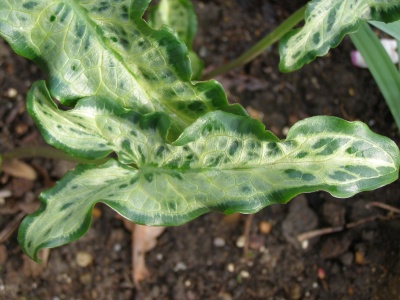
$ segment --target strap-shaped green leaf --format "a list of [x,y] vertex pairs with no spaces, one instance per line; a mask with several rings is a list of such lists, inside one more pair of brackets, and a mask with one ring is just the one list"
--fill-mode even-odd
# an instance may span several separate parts
[[82,97],[96,96],[111,99],[123,106],[144,113],[162,111],[174,118],[173,130],[176,134],[199,117],[212,110],[219,109],[245,114],[240,106],[228,106],[226,96],[220,85],[214,81],[191,83],[191,72],[187,48],[167,26],[159,30],[152,29],[141,18],[150,0],[86,1],[46,0],[0,0],[0,33],[11,45],[17,53],[38,63],[48,72],[50,94],[69,106]]
[[[253,213],[270,204],[283,203],[300,193],[324,190],[337,197],[349,197],[358,192],[373,189],[394,181],[398,177],[399,150],[393,142],[370,131],[367,126],[359,122],[352,123],[333,117],[313,117],[297,123],[289,132],[286,140],[280,141],[257,121],[250,118],[219,111],[209,113],[196,121],[172,144],[165,141],[168,128],[167,115],[159,114],[142,115],[125,110],[114,110],[112,101],[100,98],[93,102],[91,98],[80,100],[75,110],[63,112],[38,102],[43,95],[42,103],[48,102],[46,93],[37,93],[35,101],[29,105],[44,134],[62,144],[64,138],[69,139],[66,129],[70,116],[78,117],[81,107],[88,105],[85,109],[89,132],[104,138],[104,143],[128,163],[134,162],[136,167],[127,166],[113,160],[101,166],[81,165],[69,173],[54,187],[41,195],[41,207],[37,212],[23,220],[19,234],[19,240],[25,252],[34,259],[41,248],[58,246],[72,241],[83,235],[90,225],[92,207],[98,202],[103,202],[131,221],[141,224],[154,225],[176,225],[184,223],[208,211]],[[57,113],[63,127],[59,128],[40,120],[53,118]],[[77,141],[74,151],[85,153],[87,145]],[[81,126],[86,127],[85,122],[81,120]],[[138,141],[144,138],[143,145]]]
[[313,0],[308,4],[305,16],[305,24],[303,28],[293,30],[283,37],[280,43],[280,70],[284,72],[289,72],[300,68],[315,59],[315,57],[324,55],[332,48],[337,46],[346,34],[357,31],[360,26],[365,22],[369,20],[374,20],[386,22],[392,22],[400,18],[400,0]]
[[400,20],[390,23],[386,23],[377,21],[370,21],[369,23],[389,35],[393,38],[399,41],[400,39]]

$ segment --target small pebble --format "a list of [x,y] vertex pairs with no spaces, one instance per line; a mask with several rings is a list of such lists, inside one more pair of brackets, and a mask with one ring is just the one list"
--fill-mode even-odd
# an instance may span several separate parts
[[317,275],[318,279],[323,280],[326,278],[326,273],[324,269],[320,268],[318,268],[317,273]]
[[257,250],[259,250],[263,245],[264,247],[265,237],[261,235],[254,235],[256,234],[250,236],[250,238],[249,245],[250,249]]
[[282,133],[285,137],[287,135],[289,131],[289,127],[285,126],[284,128],[283,126]]
[[231,300],[233,299],[231,295],[230,294],[225,292],[222,292],[218,294],[218,299],[221,300]]
[[218,237],[214,239],[214,246],[217,247],[224,247],[225,245],[225,240],[223,238],[219,237]]
[[98,218],[101,217],[102,213],[102,212],[99,208],[95,207],[94,207],[92,211],[92,215],[94,218]]
[[16,125],[14,131],[15,129],[15,133],[19,136],[24,134],[28,131],[29,127],[27,125],[23,123],[20,123]]
[[261,221],[259,224],[259,229],[260,233],[264,234],[265,235],[266,235],[270,233],[272,229],[272,224],[269,222],[265,221]]
[[289,288],[288,295],[289,293],[289,299],[292,300],[296,300],[301,299],[302,294],[301,287],[299,284],[295,283],[296,284],[292,284]]
[[78,251],[76,255],[76,261],[78,265],[78,266],[82,267],[86,267],[90,265],[93,261],[93,257],[90,253],[83,251]]
[[250,106],[249,106],[247,107],[246,108],[247,113],[248,111],[249,116],[257,120],[262,121],[264,117],[264,113],[255,109]]
[[6,93],[6,96],[10,98],[14,98],[18,95],[18,91],[14,88],[9,88]]
[[229,263],[227,266],[227,270],[232,273],[235,271],[235,265],[233,263]]
[[354,257],[352,253],[350,252],[348,252],[344,254],[340,257],[340,260],[344,266],[351,266],[352,262],[353,264]]
[[207,57],[207,48],[205,47],[201,47],[199,50],[199,56],[203,58]]
[[352,287],[349,287],[348,289],[348,293],[351,297],[352,295],[353,297],[354,291]]
[[175,273],[176,272],[181,271],[183,271],[187,270],[187,266],[182,262],[178,262],[174,268]]
[[302,249],[306,250],[309,246],[309,241],[307,240],[303,240],[305,241],[302,241],[301,245]]
[[92,281],[92,274],[90,273],[85,273],[81,275],[80,275],[79,279],[82,284],[87,285],[91,283]]
[[244,279],[247,278],[251,277],[250,276],[250,273],[248,271],[242,270],[240,273],[240,277]]
[[218,299],[221,300],[231,300],[233,299],[231,295],[230,294],[225,292],[222,292],[218,294]]
[[185,283],[185,284],[186,287],[190,287],[191,285],[191,281],[190,280],[186,280]]
[[9,190],[0,190],[0,198],[7,198],[11,196],[12,196],[12,192]]
[[57,281],[60,282],[68,284],[71,284],[72,283],[72,279],[67,275],[69,274],[63,273],[59,274],[58,274],[56,278]]
[[158,253],[156,256],[156,258],[159,262],[160,261],[163,259],[163,254],[162,253]]
[[240,236],[237,240],[236,242],[236,246],[239,248],[243,248],[245,244],[245,238],[244,236]]
[[357,251],[356,250],[354,259],[356,264],[360,265],[364,264],[364,255],[361,251]]
[[117,243],[113,246],[114,253],[115,252],[120,252],[122,248],[121,244]]

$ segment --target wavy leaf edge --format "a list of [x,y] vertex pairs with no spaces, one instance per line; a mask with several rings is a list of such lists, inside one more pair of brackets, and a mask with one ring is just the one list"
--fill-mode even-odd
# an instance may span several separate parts
[[[285,203],[298,194],[323,190],[337,197],[349,197],[359,192],[374,189],[394,181],[398,177],[399,155],[397,146],[390,140],[373,132],[362,122],[350,122],[334,117],[312,117],[298,122],[289,130],[286,140],[279,141],[273,134],[266,130],[262,123],[248,117],[239,116],[220,111],[211,112],[200,118],[185,130],[177,140],[172,143],[167,142],[165,138],[169,122],[159,121],[169,119],[168,115],[157,113],[142,115],[124,110],[114,113],[129,121],[133,115],[141,119],[135,124],[149,124],[146,120],[157,119],[151,124],[156,124],[160,130],[152,129],[153,134],[159,137],[166,147],[190,148],[197,149],[193,144],[205,144],[204,139],[209,139],[226,131],[234,140],[241,137],[245,140],[251,137],[258,141],[287,147],[291,152],[283,155],[288,161],[280,168],[275,169],[276,174],[286,173],[291,179],[302,178],[313,181],[313,174],[307,173],[306,168],[296,169],[296,157],[303,157],[305,149],[314,149],[315,153],[325,153],[329,156],[331,151],[335,151],[335,141],[329,139],[321,143],[322,138],[309,142],[310,146],[298,149],[290,144],[297,139],[304,142],[303,137],[313,137],[316,133],[326,137],[333,133],[343,136],[355,136],[359,142],[349,143],[346,153],[354,154],[361,150],[359,158],[374,159],[378,157],[392,167],[383,167],[382,174],[376,179],[376,174],[353,183],[332,185],[326,184],[306,185],[306,180],[292,187],[286,186],[271,191],[263,190],[260,181],[260,196],[247,198],[243,195],[230,200],[228,196],[221,202],[209,200],[202,202],[195,193],[189,197],[193,201],[192,210],[179,212],[179,204],[165,204],[173,211],[158,211],[154,213],[129,209],[123,206],[125,200],[115,201],[122,197],[107,198],[107,196],[87,200],[86,207],[80,208],[81,213],[85,212],[78,228],[67,235],[39,243],[32,251],[27,232],[34,223],[51,205],[52,197],[59,195],[64,200],[63,192],[70,196],[74,185],[81,181],[79,176],[89,172],[97,179],[105,169],[111,177],[104,176],[104,184],[118,186],[122,189],[130,189],[128,182],[141,182],[139,187],[148,191],[156,190],[153,185],[166,179],[171,181],[172,187],[185,186],[184,182],[177,180],[182,178],[188,182],[200,182],[205,180],[192,172],[185,164],[169,162],[163,158],[161,165],[154,164],[154,155],[144,155],[150,158],[142,161],[131,160],[140,166],[136,169],[112,159],[104,165],[78,165],[75,170],[68,172],[53,188],[42,193],[40,197],[41,206],[38,211],[24,219],[21,225],[18,239],[27,254],[37,261],[37,252],[42,248],[61,246],[78,238],[86,232],[91,222],[91,210],[96,203],[102,202],[126,218],[136,223],[157,226],[179,226],[209,211],[228,213],[238,212],[245,213],[254,213],[271,204],[278,203]],[[217,186],[212,193],[217,193],[219,189],[217,181],[222,179],[221,184],[231,176],[241,182],[245,182],[247,175],[238,169],[226,170],[224,166],[208,167],[200,165],[200,169],[192,171],[206,174],[206,178],[217,180],[209,183]],[[103,185],[103,181],[99,181],[101,184],[86,188],[89,199],[91,191],[103,190],[105,195],[107,190]],[[113,102],[103,99],[104,103],[97,99],[94,103],[100,107],[112,110]],[[370,167],[359,164],[349,171],[353,174],[361,171],[372,172]],[[363,140],[376,146],[372,153],[368,147],[362,144]],[[127,178],[121,181],[112,174],[121,174]],[[67,202],[56,204],[67,208],[73,204]],[[225,151],[233,153],[233,141]],[[102,121],[106,123],[107,114],[101,111]],[[44,108],[58,110],[55,106],[50,104]],[[217,144],[219,140],[215,139],[208,144]],[[181,156],[188,152],[178,152],[176,156]],[[245,184],[241,188],[249,190],[249,185]],[[42,107],[35,100],[29,107],[36,103],[38,107]],[[82,105],[79,101],[75,111]],[[162,187],[163,193],[168,194],[166,189]],[[275,145],[272,149],[271,155],[276,150]],[[379,148],[383,153],[375,153]],[[335,172],[332,176],[341,177]],[[43,82],[37,84],[44,88]],[[259,170],[261,176],[267,175]],[[100,130],[108,127],[104,124]],[[80,100],[83,104],[87,99]],[[153,148],[152,153],[158,152]],[[120,148],[124,151],[122,143]],[[341,170],[338,166],[335,170]],[[44,233],[45,238],[49,235]]]
[[[320,31],[321,28],[332,26],[333,20],[330,23],[331,14],[327,15],[327,20],[328,25],[322,24],[318,24],[317,29],[313,31],[314,27],[308,28],[311,22],[312,17],[316,18],[316,14],[319,10],[323,11],[327,8],[318,6],[332,3],[331,7],[349,3],[358,2],[353,0],[349,1],[342,0],[338,1],[328,0],[313,0],[307,3],[305,14],[305,25],[301,28],[295,29],[289,32],[283,37],[279,43],[279,47],[280,59],[279,68],[281,72],[291,72],[299,69],[305,65],[313,61],[315,58],[325,56],[331,48],[337,47],[346,35],[357,31],[361,25],[368,21],[372,20],[381,21],[386,23],[390,23],[400,19],[400,1],[396,0],[391,4],[383,4],[379,1],[373,0],[370,9],[368,13],[359,12],[360,16],[356,21],[345,26],[340,26],[340,29],[330,40],[324,39],[321,45],[321,36],[324,31]],[[302,33],[310,42],[301,42],[304,46],[301,50],[293,51],[295,47],[299,47],[300,39],[294,42],[294,46],[290,45],[291,41],[296,39]],[[307,45],[315,42],[319,46],[306,49]],[[346,11],[350,15],[354,14],[355,9],[348,8]],[[372,1],[362,0],[358,3],[368,3]]]

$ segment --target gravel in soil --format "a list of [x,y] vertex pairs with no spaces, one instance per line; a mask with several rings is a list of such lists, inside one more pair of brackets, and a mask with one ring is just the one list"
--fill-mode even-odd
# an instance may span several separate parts
[[[76,242],[51,250],[46,266],[33,267],[19,249],[15,233],[0,243],[0,299],[267,299],[400,299],[399,244],[400,223],[398,219],[369,221],[345,230],[321,236],[299,243],[296,238],[299,234],[315,229],[340,226],[388,213],[381,209],[366,207],[369,202],[377,201],[399,207],[400,184],[396,182],[387,187],[371,192],[362,193],[348,200],[336,199],[322,192],[299,196],[286,205],[271,205],[255,215],[250,228],[250,248],[243,257],[243,234],[247,216],[229,218],[213,213],[207,214],[183,226],[170,228],[159,238],[157,246],[147,254],[147,263],[152,276],[141,283],[141,289],[135,288],[131,280],[131,258],[130,235],[113,211],[102,205],[96,206],[96,215],[88,233]],[[320,114],[337,116],[350,120],[361,120],[370,125],[373,130],[399,141],[399,136],[385,103],[368,71],[354,68],[350,63],[349,56],[351,45],[346,38],[339,47],[296,72],[288,74],[279,74],[277,47],[272,47],[250,63],[218,78],[225,87],[231,102],[240,102],[251,114],[264,122],[274,133],[283,138],[288,128],[298,120]],[[236,57],[271,30],[306,1],[225,0],[195,1],[200,27],[194,46],[210,70]],[[36,66],[15,55],[5,43],[0,42],[0,151],[44,144],[25,108],[25,99],[28,88],[34,81],[45,77]],[[41,190],[52,185],[70,166],[53,160],[27,159],[27,163],[39,175],[35,181],[0,175],[0,191],[11,191],[12,195],[0,202],[0,230],[19,221],[20,213],[37,206],[37,197]]]

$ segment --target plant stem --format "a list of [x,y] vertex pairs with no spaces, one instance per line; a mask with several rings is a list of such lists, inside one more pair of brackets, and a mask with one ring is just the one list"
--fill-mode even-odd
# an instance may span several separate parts
[[221,66],[217,68],[210,72],[203,75],[202,79],[205,80],[213,78],[218,75],[227,73],[227,72],[252,60],[263,52],[270,46],[279,40],[297,24],[304,19],[304,13],[307,6],[303,6],[294,13],[275,29],[252,47],[240,56],[227,64]]
[[71,156],[67,154],[60,150],[54,148],[42,146],[36,147],[23,147],[15,149],[11,151],[0,154],[4,159],[25,158],[39,157],[56,159],[69,161],[79,163],[101,164],[105,163],[108,159],[107,157],[105,158],[94,160],[84,159]]

